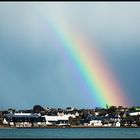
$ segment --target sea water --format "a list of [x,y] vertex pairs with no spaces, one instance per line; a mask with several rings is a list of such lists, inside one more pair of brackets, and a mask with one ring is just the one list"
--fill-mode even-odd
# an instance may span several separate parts
[[0,131],[0,138],[140,138],[140,128],[1,128]]

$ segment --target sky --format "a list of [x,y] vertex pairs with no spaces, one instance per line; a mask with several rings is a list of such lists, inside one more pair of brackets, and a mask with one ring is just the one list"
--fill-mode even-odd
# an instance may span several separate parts
[[60,52],[59,48],[56,48],[50,43],[55,42],[55,38],[50,38],[51,34],[51,26],[63,23],[75,34],[80,31],[90,44],[96,42],[96,46],[102,53],[111,69],[117,78],[121,86],[124,90],[125,97],[130,100],[129,105],[132,106],[140,106],[139,98],[140,99],[140,46],[140,2],[0,2],[0,109],[17,108],[15,109],[30,108],[37,104],[41,105],[45,107],[55,108],[59,107],[64,108],[70,106],[78,108],[90,108],[98,106],[100,104],[94,104],[94,99],[91,99],[90,96],[83,94],[65,64],[65,61]]

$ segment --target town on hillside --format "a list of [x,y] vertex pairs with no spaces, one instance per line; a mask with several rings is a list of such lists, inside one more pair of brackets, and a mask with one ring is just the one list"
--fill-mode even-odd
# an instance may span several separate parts
[[62,128],[69,127],[140,127],[140,107],[136,106],[130,107],[129,108],[121,106],[115,107],[117,106],[112,106],[104,108],[97,107],[93,109],[78,109],[70,107],[65,108],[67,109],[57,108],[45,108],[39,105],[34,105],[32,109],[28,109],[20,110],[13,109],[1,110],[0,113],[0,127],[18,127],[16,128],[23,127],[42,127],[64,127]]

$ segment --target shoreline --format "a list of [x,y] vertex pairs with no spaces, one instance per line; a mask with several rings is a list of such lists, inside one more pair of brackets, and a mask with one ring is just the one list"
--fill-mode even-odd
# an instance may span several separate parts
[[40,126],[26,127],[20,127],[10,126],[4,125],[0,125],[0,129],[5,128],[10,128],[25,129],[37,129],[42,128],[40,129],[45,128],[140,128],[140,127],[130,126],[119,127],[109,126],[88,126],[78,125],[64,126]]

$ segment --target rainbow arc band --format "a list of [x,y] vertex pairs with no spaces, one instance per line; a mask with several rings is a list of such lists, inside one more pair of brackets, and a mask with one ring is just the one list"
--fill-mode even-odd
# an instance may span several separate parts
[[84,36],[84,35],[77,31],[74,32],[70,27],[62,22],[61,23],[48,18],[48,16],[41,17],[42,22],[44,22],[46,30],[48,34],[49,35],[45,38],[51,43],[49,44],[59,50],[65,61],[66,66],[70,67],[69,68],[69,72],[75,75],[75,79],[79,85],[79,87],[85,95],[94,98],[92,99],[97,102],[92,104],[97,104],[103,107],[105,107],[106,104],[110,106],[110,105],[114,105],[118,106],[120,105],[125,106],[129,105],[129,103],[128,99],[125,95],[125,93],[114,74],[109,67],[103,56],[95,44],[89,42]]

